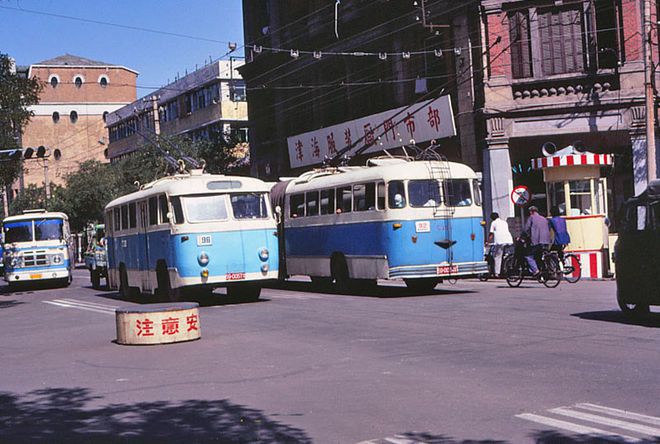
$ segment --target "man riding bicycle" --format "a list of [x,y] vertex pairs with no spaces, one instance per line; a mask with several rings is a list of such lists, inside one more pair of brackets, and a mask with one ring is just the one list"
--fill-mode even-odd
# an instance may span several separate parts
[[530,271],[535,278],[540,274],[537,263],[537,259],[541,257],[542,253],[552,242],[549,223],[547,219],[539,214],[537,206],[530,206],[529,209],[530,216],[525,225],[525,232],[529,235],[530,241],[530,248],[525,258],[529,266]]

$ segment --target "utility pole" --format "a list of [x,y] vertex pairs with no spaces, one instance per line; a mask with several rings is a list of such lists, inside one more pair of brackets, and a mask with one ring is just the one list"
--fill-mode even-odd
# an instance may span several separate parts
[[48,171],[48,158],[44,156],[43,160],[44,178],[44,185],[45,189],[46,199],[47,203],[49,201],[51,197],[51,193],[49,184]]
[[643,18],[644,24],[644,32],[643,36],[644,52],[645,84],[646,116],[647,163],[648,182],[657,178],[656,163],[655,124],[655,97],[653,85],[654,70],[652,52],[652,43],[651,39],[652,35],[651,4],[651,0],[642,0],[644,4]]

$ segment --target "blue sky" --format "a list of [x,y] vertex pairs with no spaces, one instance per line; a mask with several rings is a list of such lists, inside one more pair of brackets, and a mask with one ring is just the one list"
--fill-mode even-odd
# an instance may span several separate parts
[[[181,76],[208,61],[210,57],[217,59],[228,52],[228,42],[236,42],[240,48],[243,43],[241,0],[0,0],[0,52],[9,54],[20,65],[28,65],[68,53],[113,64],[126,66],[139,72],[137,93],[140,97],[174,79],[178,72]],[[67,19],[55,16],[64,16],[162,32],[156,33]],[[162,34],[164,33],[182,34],[191,38]],[[233,54],[244,55],[242,49]]]

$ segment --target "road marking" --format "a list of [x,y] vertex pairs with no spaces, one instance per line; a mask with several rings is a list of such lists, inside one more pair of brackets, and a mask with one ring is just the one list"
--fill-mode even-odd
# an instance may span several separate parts
[[573,423],[533,414],[527,413],[516,415],[517,419],[518,418],[530,421],[552,427],[565,430],[579,434],[590,435],[597,435],[600,437],[620,438],[632,443],[637,442],[641,442],[641,439],[609,432],[605,430]]
[[66,308],[73,308],[88,311],[99,313],[110,314],[114,315],[115,311],[118,307],[89,302],[81,301],[73,299],[57,299],[50,301],[42,301],[45,303]]
[[586,403],[576,404],[580,409],[603,413],[613,416],[633,420],[639,422],[660,426],[660,418],[636,413],[623,410],[615,409],[598,405]]
[[557,414],[595,423],[614,427],[652,436],[660,436],[660,429],[620,420],[577,411],[567,408],[560,407],[560,408],[551,409],[550,412]]
[[305,300],[322,299],[323,297],[324,296],[312,295],[308,295],[288,294],[270,294],[266,296],[264,296],[270,299],[286,299]]

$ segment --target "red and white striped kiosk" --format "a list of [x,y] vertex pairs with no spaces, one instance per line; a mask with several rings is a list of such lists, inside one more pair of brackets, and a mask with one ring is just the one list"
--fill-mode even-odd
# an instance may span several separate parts
[[596,154],[576,149],[573,145],[554,152],[546,146],[543,151],[545,157],[532,159],[532,169],[543,169],[546,188],[548,209],[557,206],[565,217],[571,241],[566,250],[580,255],[583,278],[599,279],[609,275],[609,250],[608,229],[606,224],[607,212],[607,179],[601,176],[601,167],[612,165],[613,159],[611,154]]

